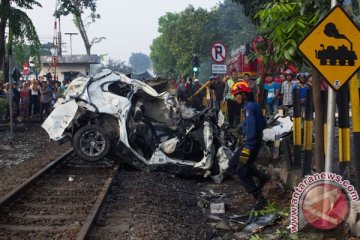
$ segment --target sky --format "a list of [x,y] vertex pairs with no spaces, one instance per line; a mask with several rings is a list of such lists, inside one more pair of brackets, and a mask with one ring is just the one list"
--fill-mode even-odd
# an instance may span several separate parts
[[[150,55],[150,46],[154,38],[158,37],[158,18],[169,12],[180,12],[186,8],[190,4],[196,8],[201,7],[209,10],[223,0],[97,0],[97,13],[101,15],[101,19],[90,25],[88,29],[88,35],[90,40],[95,37],[105,37],[106,39],[92,47],[91,54],[108,54],[110,58],[127,62],[132,53],[141,52]],[[42,4],[42,8],[37,7],[32,10],[27,10],[28,16],[32,19],[35,26],[41,42],[52,42],[54,34],[54,19],[53,15],[55,8],[56,0],[37,0]],[[61,28],[63,43],[67,43],[62,48],[66,51],[63,55],[70,55],[70,36],[63,33],[79,33],[72,20],[72,16],[61,17]],[[86,52],[80,34],[72,36],[72,54],[85,54]]]

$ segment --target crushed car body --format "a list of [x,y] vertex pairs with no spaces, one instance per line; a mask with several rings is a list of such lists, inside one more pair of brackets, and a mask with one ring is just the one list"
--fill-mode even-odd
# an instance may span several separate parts
[[[70,140],[76,154],[85,161],[95,162],[107,156],[114,156],[138,169],[157,170],[180,174],[211,176],[215,182],[221,182],[229,166],[229,161],[233,150],[240,145],[239,132],[233,134],[224,127],[224,117],[221,112],[217,113],[216,109],[206,109],[200,112],[179,103],[174,95],[174,90],[167,80],[156,80],[144,82],[129,78],[125,75],[116,73],[109,70],[105,70],[93,77],[80,77],[73,80],[64,93],[63,98],[59,98],[55,104],[54,109],[42,125],[52,140],[63,142]],[[273,142],[276,135],[284,136],[292,132],[292,122],[290,117],[282,117],[275,115],[268,126],[263,132],[263,140]]]
[[74,79],[64,93],[64,98],[59,98],[55,105],[54,109],[42,125],[52,140],[61,141],[70,140],[77,155],[84,160],[94,162],[103,158],[109,154],[114,155],[133,166],[142,169],[164,169],[170,172],[188,174],[199,174],[213,177],[218,181],[222,181],[222,176],[228,167],[228,160],[232,152],[222,146],[221,142],[218,138],[220,129],[215,111],[209,109],[199,112],[178,103],[176,98],[168,92],[166,82],[148,84],[108,70],[105,70],[93,77],[81,77]]

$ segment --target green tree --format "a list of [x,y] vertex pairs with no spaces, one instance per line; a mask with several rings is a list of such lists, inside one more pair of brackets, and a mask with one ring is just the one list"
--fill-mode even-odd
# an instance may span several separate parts
[[119,60],[115,60],[110,58],[107,64],[103,64],[102,67],[102,69],[109,69],[113,71],[122,72],[120,73],[128,74],[133,72],[131,67],[127,66],[124,61]]
[[[6,52],[8,55],[12,55],[13,47],[19,49],[19,53],[25,45],[25,43],[29,45],[29,51],[32,55],[37,56],[40,45],[40,42],[35,28],[31,20],[24,11],[21,10],[21,8],[26,9],[32,9],[34,5],[41,7],[41,4],[34,0],[2,0],[0,4],[0,65],[3,71],[5,79],[9,78],[8,77],[8,70],[9,64],[6,60]],[[7,51],[5,51],[5,31],[7,25],[9,32],[8,40]]]
[[140,73],[144,72],[149,69],[150,69],[151,63],[149,56],[140,52],[141,53],[132,53],[132,54],[129,59],[129,63],[135,73]]
[[245,44],[254,38],[257,34],[257,30],[256,26],[252,23],[250,19],[244,15],[244,9],[242,5],[234,3],[230,0],[225,0],[224,2],[219,4],[217,11],[219,21],[213,24],[218,24],[218,28],[222,33],[222,41],[226,43],[229,49],[233,49],[237,48],[241,45]]
[[[261,8],[255,15],[254,21],[259,25],[266,39],[268,39],[270,44],[269,51],[263,53],[263,57],[270,62],[280,65],[290,61],[300,66],[304,63],[304,59],[300,54],[297,48],[297,45],[310,29],[323,17],[324,17],[330,8],[330,0],[320,1],[322,0],[286,0],[278,1],[274,0],[272,1],[266,1],[267,3],[254,6],[257,9]],[[315,158],[316,160],[316,167],[318,171],[323,171],[324,164],[323,163],[323,118],[315,118],[315,132],[316,136],[315,147],[317,149]],[[317,116],[323,116],[323,107],[320,100],[320,75],[313,69],[314,78],[313,83],[313,95],[315,111]],[[245,4],[251,4],[250,0],[233,0]]]
[[253,19],[253,18],[258,11],[262,8],[265,3],[272,2],[272,0],[231,0],[234,2],[242,5],[243,6],[245,15],[248,16]]
[[[219,39],[220,33],[217,28],[217,24],[213,24],[219,19],[215,11],[208,12],[207,10],[200,8],[196,9],[191,5],[183,11],[179,13],[168,13],[164,16],[160,17],[159,22],[159,31],[161,35],[156,39],[155,39],[151,48],[151,56],[154,66],[155,73],[163,72],[172,73],[177,72],[183,75],[188,75],[192,74],[191,63],[192,58],[195,53],[202,59],[209,56],[209,50],[212,42]],[[171,58],[173,64],[170,67],[168,63],[163,63],[159,61],[167,58]],[[163,56],[163,54],[167,54],[169,56]]]
[[[97,0],[60,0],[60,2],[57,10],[54,15],[58,17],[61,15],[66,16],[72,14],[74,18],[75,25],[78,29],[83,40],[87,55],[91,55],[91,47],[95,44],[100,42],[106,38],[102,37],[98,37],[94,38],[90,41],[87,33],[86,28],[93,22],[100,18],[100,15],[96,13],[97,7]],[[88,9],[90,11],[90,15],[87,19],[91,20],[86,22],[86,18],[82,17]]]
[[51,50],[53,46],[53,43],[49,42],[41,44],[40,51],[40,56],[50,56],[51,54]]
[[160,36],[153,40],[153,42],[151,46],[150,47],[151,51],[150,55],[152,62],[152,66],[155,74],[159,76],[166,77],[171,77],[178,76],[179,72],[176,68],[176,59],[175,57],[170,50],[166,47],[165,43],[164,36],[160,35]]
[[315,23],[327,13],[330,7],[330,1],[304,0],[285,0],[280,2],[276,1],[265,4],[259,12],[255,16],[259,21],[260,28],[263,32],[266,39],[269,39],[273,47],[271,54],[272,54],[272,61],[278,64],[283,64],[288,61],[289,62],[301,64],[303,63],[303,58],[297,48],[297,45]]
[[234,3],[230,0],[226,0],[219,4],[209,12],[201,8],[197,9],[191,6],[179,13],[168,13],[159,19],[159,28],[160,36],[153,41],[150,54],[155,74],[165,76],[192,75],[192,68],[191,61],[194,53],[198,55],[201,62],[199,75],[202,80],[207,79],[211,73],[211,64],[209,52],[212,42],[220,40],[225,43],[229,52],[233,49],[237,48],[241,45],[245,44],[257,34],[256,28],[249,19],[244,14],[242,5]]

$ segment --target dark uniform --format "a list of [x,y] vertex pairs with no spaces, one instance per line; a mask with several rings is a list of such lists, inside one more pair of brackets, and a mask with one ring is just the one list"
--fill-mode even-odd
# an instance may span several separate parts
[[[235,169],[241,180],[247,192],[253,195],[256,200],[261,200],[258,198],[262,198],[261,189],[266,182],[270,180],[270,177],[266,174],[260,171],[255,167],[254,163],[256,159],[261,146],[262,136],[262,132],[266,125],[266,120],[262,114],[260,105],[252,101],[247,101],[244,106],[244,119],[242,125],[242,130],[246,138],[246,139],[242,147],[236,150],[231,160],[231,166]],[[256,184],[254,178],[258,178],[258,184]]]

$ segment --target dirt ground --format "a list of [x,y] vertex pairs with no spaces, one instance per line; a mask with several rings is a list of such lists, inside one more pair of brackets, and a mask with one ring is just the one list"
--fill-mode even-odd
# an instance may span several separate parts
[[18,124],[15,128],[14,137],[11,141],[9,129],[7,125],[2,125],[0,133],[0,197],[12,190],[16,186],[25,181],[26,179],[34,174],[49,163],[70,149],[70,144],[59,145],[57,142],[49,142],[49,138],[46,132],[40,127],[40,123],[34,122],[28,122],[30,123]]

